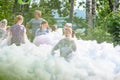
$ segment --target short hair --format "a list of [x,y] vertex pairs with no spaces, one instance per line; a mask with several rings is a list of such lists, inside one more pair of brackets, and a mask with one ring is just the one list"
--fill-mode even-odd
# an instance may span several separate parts
[[4,19],[0,22],[6,24],[7,26],[7,21],[8,20]]
[[35,10],[34,14],[35,13],[38,13],[39,17],[41,17],[41,13],[42,14],[40,10]]
[[53,25],[52,30],[52,31],[56,31],[58,27],[57,25]]
[[42,21],[40,25],[41,28],[43,26],[41,25],[48,23],[47,21]]
[[22,15],[17,15],[14,20],[15,25],[18,21],[19,21],[24,19]]
[[45,21],[42,21],[41,25],[44,24],[48,23],[48,22],[44,20]]

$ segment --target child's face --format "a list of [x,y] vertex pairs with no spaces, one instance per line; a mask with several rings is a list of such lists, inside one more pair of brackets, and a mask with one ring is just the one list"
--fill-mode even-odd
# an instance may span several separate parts
[[68,36],[68,35],[72,35],[72,29],[68,27],[64,28],[64,34]]
[[2,23],[1,28],[5,28],[6,26],[6,24],[4,23]]
[[44,23],[46,24],[42,24],[42,28],[47,29],[49,25],[47,24],[49,23]]
[[22,24],[23,23],[23,19],[19,20],[19,23]]
[[35,18],[39,18],[39,14],[36,12],[35,11],[34,16]]

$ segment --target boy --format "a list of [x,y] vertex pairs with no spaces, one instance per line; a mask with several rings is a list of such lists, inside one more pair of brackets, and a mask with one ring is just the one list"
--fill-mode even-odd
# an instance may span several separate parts
[[43,21],[40,26],[41,27],[37,29],[35,33],[35,36],[45,35],[45,34],[49,33],[48,26],[49,26],[47,21]]
[[53,48],[52,53],[53,56],[55,53],[54,51],[59,49],[60,51],[60,56],[63,57],[68,61],[69,61],[69,60],[72,56],[72,52],[76,51],[76,45],[74,41],[72,39],[72,28],[70,27],[64,27],[64,32],[65,38],[59,41],[57,45]]
[[0,39],[3,39],[4,35],[5,37],[7,25],[7,21],[8,20],[4,19],[1,21],[0,30]]

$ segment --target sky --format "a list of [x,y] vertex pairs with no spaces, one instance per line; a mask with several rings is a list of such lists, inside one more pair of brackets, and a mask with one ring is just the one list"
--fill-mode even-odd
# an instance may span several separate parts
[[84,10],[84,9],[81,5],[78,9],[79,3],[80,2],[86,1],[84,0],[76,0],[76,5],[74,9],[77,9]]

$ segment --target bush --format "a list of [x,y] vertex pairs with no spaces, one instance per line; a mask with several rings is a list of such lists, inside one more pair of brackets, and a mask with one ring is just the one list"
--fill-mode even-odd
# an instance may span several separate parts
[[107,19],[109,19],[109,22],[107,26],[108,30],[108,32],[112,35],[113,39],[114,46],[115,45],[120,45],[120,17],[119,13],[113,13],[113,15]]
[[8,23],[10,26],[13,22],[13,16],[14,16],[12,12],[12,8],[13,6],[14,0],[1,0],[0,3],[0,20],[5,19],[9,20],[8,21]]
[[82,34],[78,33],[76,34],[77,38],[80,38],[84,40],[96,40],[98,43],[107,42],[111,43],[112,42],[112,38],[110,34],[104,30],[99,28],[95,28],[97,29],[92,29],[88,30],[87,34]]

